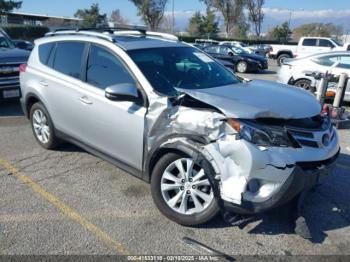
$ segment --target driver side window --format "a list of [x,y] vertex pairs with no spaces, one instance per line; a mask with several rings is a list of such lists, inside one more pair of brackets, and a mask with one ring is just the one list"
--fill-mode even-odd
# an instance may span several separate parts
[[87,66],[86,77],[86,82],[96,87],[104,90],[106,88],[113,85],[125,83],[136,84],[133,78],[127,69],[124,65],[115,55],[103,48],[95,45],[91,45]]

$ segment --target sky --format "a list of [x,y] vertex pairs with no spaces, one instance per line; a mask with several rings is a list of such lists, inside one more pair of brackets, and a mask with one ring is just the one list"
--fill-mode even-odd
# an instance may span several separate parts
[[[350,0],[265,0],[265,21],[263,26],[263,30],[267,30],[271,27],[281,23],[289,19],[290,12],[292,12],[292,27],[298,26],[299,24],[309,22],[331,22],[342,25],[346,31],[350,30]],[[142,24],[141,20],[137,15],[137,11],[133,4],[128,0],[23,0],[22,8],[18,11],[40,14],[45,14],[59,16],[73,16],[76,10],[89,7],[93,3],[99,3],[102,12],[109,14],[116,9],[120,9],[123,16],[127,18],[130,23],[137,24]],[[181,31],[186,27],[189,17],[196,11],[201,11],[205,10],[205,5],[198,0],[174,0],[176,16],[176,25]],[[170,12],[172,8],[171,4],[172,0],[170,0],[166,10]]]

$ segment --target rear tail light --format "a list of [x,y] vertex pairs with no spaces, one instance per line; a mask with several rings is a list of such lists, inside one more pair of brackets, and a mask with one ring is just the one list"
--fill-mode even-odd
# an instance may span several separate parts
[[26,72],[27,64],[22,64],[19,66],[19,70],[21,74],[22,73]]

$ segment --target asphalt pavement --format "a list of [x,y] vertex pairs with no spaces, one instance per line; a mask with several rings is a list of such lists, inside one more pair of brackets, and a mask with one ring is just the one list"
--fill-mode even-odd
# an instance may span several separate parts
[[[0,105],[0,255],[60,255],[64,254],[85,255],[95,254],[166,255],[193,255],[210,254],[206,251],[189,246],[183,241],[184,237],[191,238],[219,251],[234,257],[244,255],[331,255],[350,254],[350,131],[346,130],[339,130],[342,147],[340,159],[334,174],[307,196],[304,210],[313,238],[306,240],[294,234],[289,219],[289,211],[287,207],[277,209],[257,217],[242,228],[230,226],[219,216],[210,223],[199,227],[183,227],[168,220],[156,209],[151,197],[149,185],[112,165],[74,146],[67,144],[54,151],[46,151],[36,143],[28,121],[23,117],[18,103],[6,103]],[[276,67],[272,65],[271,70],[264,73],[243,76],[271,80],[276,79]]]

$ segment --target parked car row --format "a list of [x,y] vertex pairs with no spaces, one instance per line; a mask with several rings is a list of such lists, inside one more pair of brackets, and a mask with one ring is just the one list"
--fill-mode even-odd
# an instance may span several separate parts
[[[350,77],[350,52],[346,51],[340,52],[330,52],[312,55],[297,59],[285,59],[282,63],[281,67],[278,73],[278,77],[277,81],[284,84],[287,84],[297,86],[309,90],[313,79],[313,78],[307,74],[313,71],[325,74],[326,72],[338,75],[342,73],[347,73]],[[350,81],[348,81],[347,87],[344,100],[350,102]],[[335,91],[334,84],[331,90]]]

